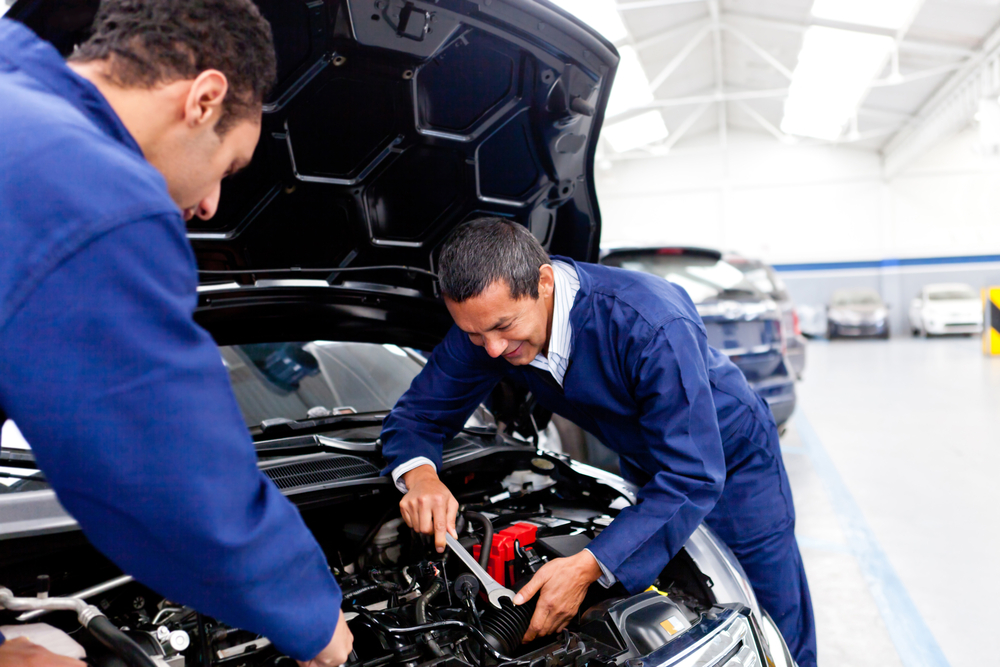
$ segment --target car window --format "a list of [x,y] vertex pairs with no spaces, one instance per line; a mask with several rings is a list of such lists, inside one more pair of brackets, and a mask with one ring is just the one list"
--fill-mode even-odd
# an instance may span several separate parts
[[971,289],[965,289],[958,288],[949,290],[929,292],[928,299],[932,301],[967,300],[974,299],[980,299],[979,295]]
[[725,261],[698,256],[676,255],[627,255],[620,257],[611,256],[605,259],[605,264],[656,275],[666,279],[684,288],[695,303],[699,303],[724,297],[753,295],[758,291],[751,282],[747,280],[742,271]]
[[220,351],[246,424],[253,427],[265,420],[282,418],[296,420],[342,414],[384,411],[391,409],[421,369],[421,365],[398,346],[350,342],[313,341],[304,343],[266,343],[221,347]]
[[848,292],[839,292],[834,294],[832,301],[832,305],[837,306],[874,306],[881,305],[881,298],[877,293],[870,291],[850,291]]

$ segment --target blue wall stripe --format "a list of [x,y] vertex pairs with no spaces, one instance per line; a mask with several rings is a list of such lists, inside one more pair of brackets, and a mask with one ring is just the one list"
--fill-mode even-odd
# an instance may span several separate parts
[[778,271],[812,271],[846,269],[862,269],[883,268],[905,266],[920,266],[1000,262],[1000,255],[980,255],[976,256],[964,256],[894,259],[865,261],[788,264],[777,264],[773,267]]
[[849,491],[800,406],[793,417],[796,428],[814,468],[824,484],[852,552],[859,564],[867,584],[904,667],[950,667],[948,661],[868,525],[860,508]]

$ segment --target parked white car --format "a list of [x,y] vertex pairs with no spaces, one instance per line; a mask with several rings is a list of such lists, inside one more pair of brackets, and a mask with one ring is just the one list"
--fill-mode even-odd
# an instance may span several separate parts
[[977,334],[982,332],[983,322],[983,313],[980,295],[970,285],[958,283],[927,284],[912,301],[908,312],[912,335]]

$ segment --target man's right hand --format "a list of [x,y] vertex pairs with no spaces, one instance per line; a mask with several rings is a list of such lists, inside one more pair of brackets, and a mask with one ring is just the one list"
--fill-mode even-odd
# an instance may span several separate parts
[[86,667],[85,662],[55,654],[23,637],[8,640],[0,646],[0,667]]
[[433,467],[429,465],[424,465],[404,473],[402,478],[408,490],[400,502],[401,515],[406,524],[419,533],[434,535],[435,546],[438,553],[444,553],[446,546],[446,534],[449,533],[457,539],[456,520],[459,504],[450,491],[439,479]]
[[322,652],[310,661],[298,661],[299,667],[336,667],[346,662],[351,653],[353,645],[353,636],[345,620],[343,611],[341,610],[332,640]]

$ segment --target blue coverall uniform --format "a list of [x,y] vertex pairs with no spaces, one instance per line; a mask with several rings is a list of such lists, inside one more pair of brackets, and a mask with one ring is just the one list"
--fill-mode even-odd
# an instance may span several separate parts
[[258,469],[255,452],[215,343],[191,318],[196,304],[197,268],[180,212],[168,195],[166,184],[98,90],[67,67],[56,50],[18,23],[0,19],[0,305],[0,404],[20,428],[63,506],[76,518],[89,540],[123,570],[175,602],[187,604],[232,625],[266,635],[294,659],[311,659],[330,642],[339,616],[341,595],[323,554],[295,508]]
[[790,487],[781,457],[776,425],[765,401],[750,388],[740,370],[728,358],[708,345],[705,329],[690,298],[680,287],[649,274],[574,262],[581,285],[570,313],[572,351],[562,389],[528,366],[516,367],[473,344],[466,333],[454,326],[385,421],[382,437],[387,471],[416,457],[428,457],[440,470],[442,448],[501,379],[510,375],[526,383],[541,405],[585,428],[619,455],[623,477],[641,487],[638,504],[625,509],[588,547],[631,593],[647,588],[703,520],[731,547],[752,582],[760,604],[773,616],[800,667],[816,665],[815,629],[808,586],[794,535],[795,517]]

